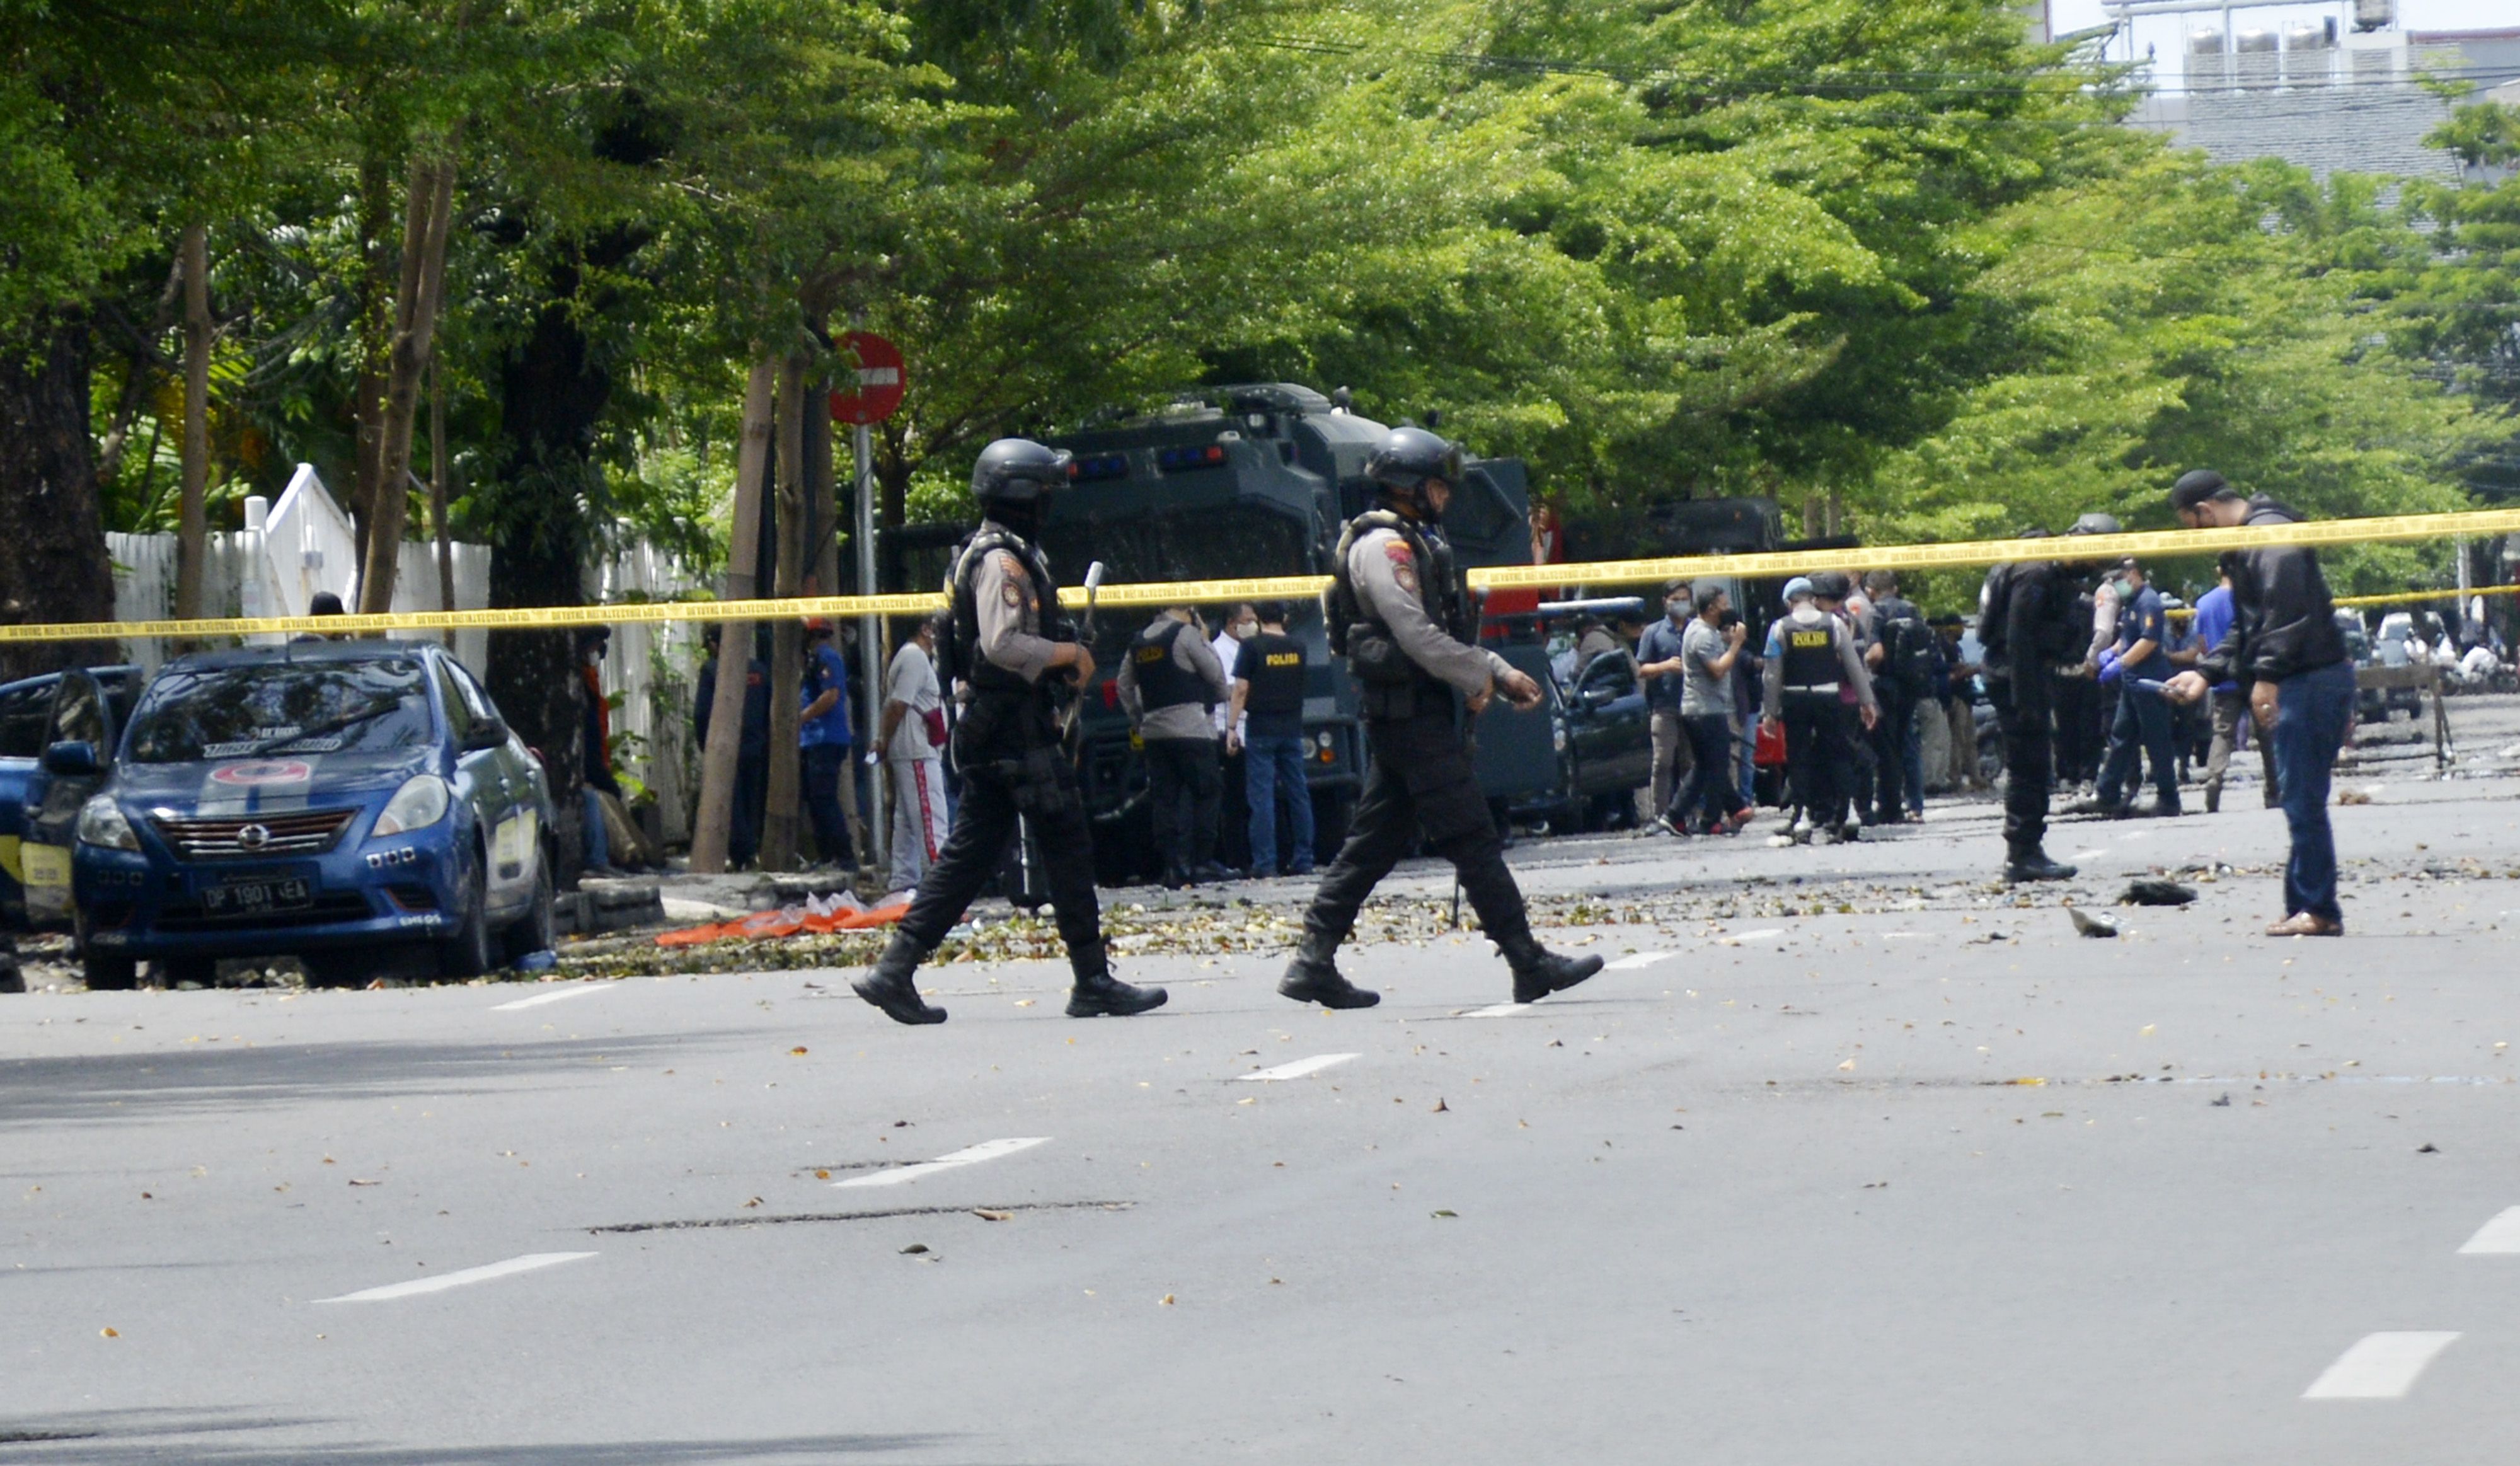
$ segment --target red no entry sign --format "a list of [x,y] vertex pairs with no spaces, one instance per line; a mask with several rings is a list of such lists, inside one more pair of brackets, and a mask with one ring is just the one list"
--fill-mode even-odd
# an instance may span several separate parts
[[866,332],[849,332],[841,339],[858,360],[856,390],[833,390],[830,396],[830,410],[833,421],[855,425],[870,425],[887,419],[902,403],[905,384],[902,355],[898,347],[884,338]]

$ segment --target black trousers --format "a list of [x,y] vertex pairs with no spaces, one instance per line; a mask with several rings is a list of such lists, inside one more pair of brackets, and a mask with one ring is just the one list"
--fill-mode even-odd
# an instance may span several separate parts
[[2076,784],[2096,780],[2105,744],[2106,721],[2102,705],[2103,689],[2095,679],[2078,677],[2058,678],[2050,676],[2048,702],[2054,721],[2052,763],[2054,775]]
[[1878,707],[1878,720],[1867,736],[1872,757],[1874,797],[1871,805],[1871,821],[1883,825],[1895,823],[1906,817],[1906,742],[1912,730],[1915,705],[1908,693],[1889,678],[1879,679],[1874,684]]
[[1477,783],[1470,749],[1448,709],[1405,718],[1366,720],[1365,729],[1371,760],[1345,842],[1322,880],[1305,920],[1306,946],[1334,946],[1346,938],[1365,899],[1421,834],[1429,849],[1454,863],[1462,889],[1488,937],[1510,955],[1531,940],[1526,906],[1503,855],[1504,846]]
[[1069,764],[1062,758],[1056,763],[1057,782],[1025,792],[1001,764],[976,760],[963,766],[964,787],[945,845],[921,881],[899,930],[924,952],[933,951],[996,872],[1022,816],[1029,818],[1061,938],[1068,950],[1072,969],[1082,978],[1105,970],[1089,822]]
[[1144,744],[1154,844],[1168,869],[1186,870],[1213,859],[1216,848],[1222,790],[1217,744],[1210,738],[1149,739]]
[[1792,800],[1814,823],[1825,826],[1844,822],[1853,793],[1853,744],[1847,733],[1847,710],[1833,693],[1797,695],[1789,690],[1782,699],[1782,720],[1786,737],[1786,765]]
[[2017,859],[2039,851],[2043,845],[2054,776],[2052,718],[2056,712],[2046,697],[2037,695],[2018,701],[2008,680],[1995,679],[1989,685],[1997,711],[2006,774],[2004,832],[2008,854]]

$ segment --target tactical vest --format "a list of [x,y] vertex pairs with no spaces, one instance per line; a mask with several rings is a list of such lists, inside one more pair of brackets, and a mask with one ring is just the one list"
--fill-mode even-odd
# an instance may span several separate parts
[[1237,678],[1250,683],[1244,706],[1248,712],[1267,714],[1301,714],[1305,693],[1305,655],[1301,644],[1282,633],[1262,632],[1244,641],[1238,652],[1235,671]]
[[1143,708],[1148,712],[1191,703],[1212,708],[1214,701],[1212,686],[1194,671],[1180,664],[1173,654],[1180,636],[1191,629],[1188,624],[1164,617],[1133,636],[1127,651]]
[[1331,583],[1322,598],[1331,651],[1345,657],[1360,689],[1360,709],[1368,717],[1409,717],[1425,708],[1450,705],[1451,687],[1419,666],[1399,648],[1381,619],[1368,615],[1350,574],[1351,552],[1359,539],[1376,529],[1391,529],[1409,545],[1418,569],[1418,594],[1429,618],[1458,641],[1475,646],[1478,630],[1475,615],[1447,542],[1391,511],[1375,509],[1357,516],[1343,528],[1331,567]]
[[951,628],[943,643],[951,648],[953,664],[948,670],[948,680],[959,678],[978,693],[1030,693],[1037,689],[1020,675],[991,664],[979,650],[980,629],[976,596],[977,574],[991,553],[1009,551],[1027,571],[1041,615],[1041,633],[1050,640],[1067,640],[1064,618],[1058,609],[1057,588],[1037,549],[1013,532],[985,523],[959,547],[949,584]]
[[1825,618],[1808,626],[1790,615],[1779,623],[1781,688],[1789,693],[1822,693],[1834,697],[1844,672],[1835,638],[1838,633],[1833,618]]

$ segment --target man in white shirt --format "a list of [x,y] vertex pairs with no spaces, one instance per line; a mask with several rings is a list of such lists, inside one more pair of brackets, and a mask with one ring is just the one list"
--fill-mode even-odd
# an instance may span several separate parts
[[894,800],[888,892],[898,893],[915,889],[943,845],[950,822],[942,767],[943,702],[933,658],[936,618],[922,617],[912,638],[899,645],[888,666],[879,731],[874,746],[891,775]]

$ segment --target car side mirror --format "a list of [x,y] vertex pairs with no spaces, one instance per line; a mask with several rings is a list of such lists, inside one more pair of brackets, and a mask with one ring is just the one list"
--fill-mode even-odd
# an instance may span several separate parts
[[44,753],[42,764],[46,771],[56,775],[72,777],[96,775],[101,771],[96,746],[88,741],[64,741],[51,744]]
[[494,750],[504,745],[511,734],[503,720],[494,717],[477,720],[470,727],[462,744],[463,751],[469,753]]

